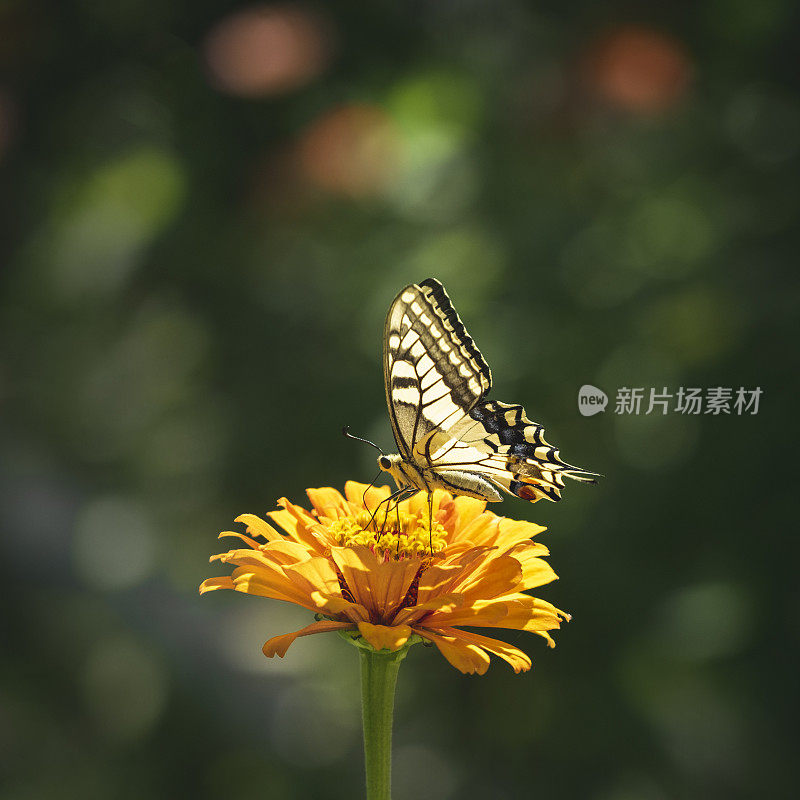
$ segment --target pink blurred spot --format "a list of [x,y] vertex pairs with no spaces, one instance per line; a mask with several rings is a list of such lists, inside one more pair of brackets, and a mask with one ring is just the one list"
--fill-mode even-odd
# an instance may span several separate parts
[[299,145],[299,155],[301,167],[306,176],[313,184],[332,192],[358,197],[378,194],[392,177],[398,156],[398,137],[389,118],[380,108],[366,105],[345,105],[328,112],[314,121],[306,131]]
[[585,76],[590,86],[607,101],[625,110],[645,114],[661,112],[675,105],[685,93],[691,78],[692,68],[687,54],[681,43],[664,33],[638,26],[626,26],[600,39],[591,49],[584,63]]
[[283,93],[307,84],[321,73],[329,63],[332,46],[329,28],[326,21],[317,14],[298,7],[286,5],[264,5],[250,7],[226,17],[209,32],[204,45],[205,57],[213,84],[223,92],[244,97],[258,97]]

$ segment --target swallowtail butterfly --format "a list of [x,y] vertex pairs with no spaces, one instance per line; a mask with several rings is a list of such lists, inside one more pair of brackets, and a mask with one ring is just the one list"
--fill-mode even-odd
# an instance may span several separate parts
[[492,502],[502,500],[501,491],[533,503],[543,498],[559,501],[565,477],[584,482],[594,482],[596,475],[561,461],[558,450],[545,442],[543,427],[527,419],[522,406],[485,399],[492,386],[491,370],[456,312],[441,282],[431,278],[404,288],[389,307],[384,336],[384,375],[387,402],[398,454],[379,456],[378,466],[393,477],[402,496],[439,488]]

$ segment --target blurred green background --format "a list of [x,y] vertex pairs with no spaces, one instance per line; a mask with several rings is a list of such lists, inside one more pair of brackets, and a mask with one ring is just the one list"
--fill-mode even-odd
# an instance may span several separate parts
[[[311,621],[303,609],[230,593],[197,597],[220,532],[241,512],[264,514],[282,494],[300,503],[304,488],[371,479],[374,452],[340,437],[342,424],[391,447],[380,363],[383,315],[399,288],[429,276],[440,277],[495,373],[494,398],[523,404],[569,461],[605,474],[598,487],[568,486],[562,504],[505,502],[497,511],[543,523],[559,581],[541,594],[575,615],[550,652],[538,637],[510,634],[534,658],[534,672],[517,677],[499,660],[485,677],[462,677],[434,651],[414,647],[400,674],[395,740],[395,798],[582,798],[642,800],[796,797],[798,591],[795,461],[798,205],[797,5],[786,0],[655,4],[500,0],[242,5],[217,1],[0,2],[0,163],[4,214],[1,337],[3,634],[0,703],[1,798],[353,798],[362,792],[357,653],[333,635],[300,640],[283,661],[262,658],[262,641]],[[614,394],[622,387],[762,387],[758,415],[615,415]],[[577,412],[577,390],[584,382],[602,387],[611,397],[607,412],[587,419]]]

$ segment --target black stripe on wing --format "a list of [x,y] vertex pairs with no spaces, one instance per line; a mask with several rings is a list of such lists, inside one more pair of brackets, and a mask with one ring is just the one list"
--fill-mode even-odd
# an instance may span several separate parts
[[425,290],[426,296],[442,320],[446,321],[451,331],[451,337],[474,362],[474,366],[481,375],[483,386],[482,396],[486,395],[492,387],[492,379],[490,367],[462,322],[441,282],[434,278],[427,278],[418,285]]
[[508,456],[510,471],[522,475],[538,473],[543,470],[558,476],[565,476],[580,482],[594,483],[599,474],[577,467],[562,460],[558,449],[550,445],[544,438],[544,427],[526,418],[523,406],[494,401],[488,401],[477,404],[468,415],[482,425],[488,435],[482,440],[495,454]]

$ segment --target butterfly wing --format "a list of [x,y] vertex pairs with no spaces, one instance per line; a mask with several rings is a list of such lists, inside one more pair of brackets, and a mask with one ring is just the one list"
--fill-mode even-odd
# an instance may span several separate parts
[[492,385],[490,369],[458,315],[440,281],[429,279],[407,287],[398,294],[387,313],[384,341],[384,372],[387,402],[394,435],[401,457],[435,478],[435,482],[454,491],[493,500],[501,499],[498,489],[532,502],[542,499],[559,500],[565,477],[592,483],[596,475],[561,461],[559,451],[544,440],[544,427],[528,420],[522,406],[484,400]]
[[428,279],[418,284],[409,285],[397,295],[387,314],[384,338],[384,373],[387,402],[394,435],[400,453],[403,459],[417,461],[424,456],[426,440],[435,433],[445,433],[453,428],[491,388],[491,373],[489,367],[455,311],[441,283],[434,279]]
[[560,500],[565,477],[580,481],[593,483],[597,475],[564,462],[560,457],[559,451],[544,439],[544,427],[526,418],[523,406],[494,401],[482,401],[475,405],[466,417],[444,436],[431,437],[429,459],[430,468],[442,474],[461,472],[477,475],[506,492],[531,502],[544,498],[554,501]]

